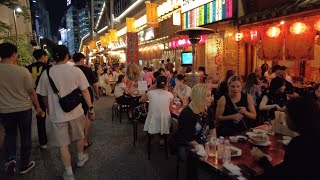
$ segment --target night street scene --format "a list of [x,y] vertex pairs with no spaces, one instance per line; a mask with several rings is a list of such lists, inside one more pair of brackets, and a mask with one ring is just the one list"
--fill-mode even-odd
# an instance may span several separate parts
[[320,58],[320,0],[118,0],[0,0],[0,180],[188,180],[320,180],[318,166],[320,155],[316,149],[320,144]]

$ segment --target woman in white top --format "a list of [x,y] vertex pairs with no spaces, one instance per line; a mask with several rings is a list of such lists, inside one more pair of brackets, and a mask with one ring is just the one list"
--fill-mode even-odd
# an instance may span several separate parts
[[176,77],[176,85],[173,90],[172,92],[173,92],[174,97],[178,97],[182,102],[188,100],[191,94],[191,88],[185,84],[184,85],[185,77],[185,76],[181,74],[178,74]]
[[[131,98],[128,96],[124,95],[124,93],[131,94],[131,92],[125,84],[127,80],[125,76],[123,75],[119,75],[116,84],[114,91],[114,95],[116,99],[116,102],[121,104],[124,105],[131,105]],[[129,121],[132,117],[132,113],[130,109],[128,111]]]
[[167,85],[167,78],[164,76],[159,76],[156,81],[156,89],[152,90],[151,90],[146,94],[141,97],[140,102],[145,102],[149,99],[149,109],[147,117],[145,123],[144,127],[144,131],[146,131],[150,134],[170,134],[171,118],[170,109],[172,106],[173,94],[165,90],[165,89]]

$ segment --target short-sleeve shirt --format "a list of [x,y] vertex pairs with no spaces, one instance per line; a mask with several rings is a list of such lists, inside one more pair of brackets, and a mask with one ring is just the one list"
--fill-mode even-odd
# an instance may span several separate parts
[[192,91],[190,87],[186,85],[183,86],[185,87],[181,90],[178,86],[175,86],[174,90],[180,95],[190,97],[191,93],[191,91]]
[[192,141],[196,141],[200,144],[204,144],[207,140],[207,136],[209,135],[209,130],[214,129],[215,127],[214,118],[212,109],[209,108],[207,112],[205,113],[199,114],[195,114],[189,106],[186,106],[181,112],[178,119],[179,124],[178,133],[179,141],[182,142],[186,143]]
[[[80,68],[86,77],[90,85],[91,86],[96,83],[98,82],[98,78],[96,77],[94,72],[88,67],[81,65],[80,65],[76,66],[76,67]],[[92,88],[88,88],[91,98],[92,101],[93,99],[93,92]]]
[[36,88],[30,73],[25,67],[18,66],[13,64],[0,63],[0,113],[10,113],[24,111],[32,108],[32,103],[30,99],[28,94],[28,90]]
[[114,93],[115,97],[119,97],[123,95],[124,91],[124,90],[122,89],[127,87],[124,83],[120,83],[116,85],[114,91]]
[[[61,64],[51,67],[49,73],[55,85],[59,91],[61,98],[67,95],[77,88],[84,90],[88,88],[89,84],[83,72],[78,68],[74,66],[71,66],[67,64]],[[46,70],[41,76],[39,82],[37,89],[37,93],[43,96],[48,96],[49,113],[49,119],[54,123],[66,122],[75,119],[84,114],[81,104],[79,104],[76,108],[71,111],[67,113],[63,111],[59,103],[59,99],[57,95],[53,91],[48,78]]]
[[41,75],[43,71],[47,69],[49,66],[46,64],[41,62],[38,62],[34,63],[29,66],[27,66],[27,68],[31,74],[33,79],[35,82],[36,86],[37,86]]

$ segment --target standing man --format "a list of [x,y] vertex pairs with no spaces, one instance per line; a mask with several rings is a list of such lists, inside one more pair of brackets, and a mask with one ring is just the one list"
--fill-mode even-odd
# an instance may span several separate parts
[[6,161],[5,168],[5,175],[14,175],[16,163],[16,147],[17,129],[19,129],[21,147],[20,152],[20,174],[24,174],[30,171],[35,166],[35,162],[30,160],[32,141],[31,133],[32,117],[32,103],[34,104],[37,112],[37,116],[42,116],[43,112],[38,102],[37,95],[35,91],[35,86],[33,81],[31,75],[26,68],[16,65],[18,57],[17,48],[16,46],[10,43],[2,43],[0,46],[0,56],[2,60],[0,64],[0,119],[2,119],[5,130],[5,157]]
[[168,57],[167,61],[167,65],[166,63],[165,67],[169,72],[170,70],[171,75],[173,72],[174,64],[170,62],[170,60]]
[[[93,71],[88,67],[84,64],[85,56],[81,53],[75,53],[73,56],[73,61],[75,62],[75,66],[81,69],[84,74],[86,77],[90,85],[90,87],[88,88],[90,95],[91,101],[93,104],[93,92],[92,88],[93,88],[95,92],[95,97],[97,101],[99,99],[99,95],[98,80]],[[85,100],[83,97],[82,106],[86,119],[84,131],[84,137],[85,135],[84,142],[84,149],[85,149],[89,148],[92,144],[92,142],[89,142],[88,139],[90,127],[90,121],[94,119],[89,119],[88,113],[89,107],[85,101]]]
[[53,53],[56,64],[44,72],[40,78],[37,89],[37,93],[44,96],[44,101],[48,109],[48,115],[50,118],[52,126],[52,141],[55,146],[59,147],[61,159],[65,168],[65,172],[63,174],[63,179],[73,180],[74,178],[71,162],[71,156],[69,150],[69,145],[72,141],[76,141],[78,156],[77,166],[81,167],[89,160],[88,154],[83,152],[84,144],[84,129],[85,119],[84,112],[80,104],[69,112],[64,112],[61,107],[59,102],[59,98],[57,94],[55,94],[50,84],[47,72],[49,69],[49,74],[52,80],[59,92],[60,97],[64,97],[76,89],[80,89],[89,109],[88,111],[94,119],[94,115],[93,107],[88,89],[89,84],[83,72],[78,68],[73,66],[67,65],[69,58],[69,51],[67,47],[63,45],[59,45],[54,48],[54,53]]
[[[33,55],[37,62],[32,64],[29,66],[27,68],[31,74],[36,84],[36,86],[38,86],[39,80],[42,73],[42,72],[48,68],[48,57],[47,52],[41,49],[38,49],[33,52]],[[36,117],[37,121],[37,125],[38,135],[40,147],[42,149],[46,149],[47,147],[47,141],[48,143],[46,132],[46,114],[43,116],[38,116]],[[46,112],[46,108],[45,104],[41,95],[37,94],[38,100],[42,111]]]

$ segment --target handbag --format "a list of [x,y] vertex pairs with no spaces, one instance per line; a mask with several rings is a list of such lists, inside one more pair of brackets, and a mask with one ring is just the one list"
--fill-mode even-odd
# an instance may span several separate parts
[[63,111],[67,113],[71,111],[77,107],[82,101],[82,94],[80,90],[80,89],[77,88],[72,91],[72,92],[67,95],[63,97],[60,96],[59,91],[55,85],[52,79],[49,74],[49,72],[50,68],[47,69],[47,73],[49,80],[50,84],[55,94],[57,94],[57,95],[59,99],[59,103]]

